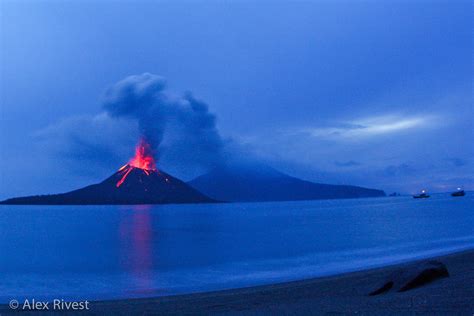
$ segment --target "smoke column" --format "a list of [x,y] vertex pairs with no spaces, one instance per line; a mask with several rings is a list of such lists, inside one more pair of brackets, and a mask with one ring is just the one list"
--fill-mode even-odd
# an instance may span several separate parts
[[157,159],[161,153],[160,148],[166,131],[173,135],[176,146],[181,146],[179,152],[189,155],[194,155],[195,160],[215,160],[220,158],[223,145],[223,141],[217,130],[215,116],[209,112],[207,104],[196,99],[189,93],[182,96],[174,96],[167,91],[165,79],[156,75],[145,73],[141,75],[129,76],[113,85],[106,91],[103,102],[104,110],[113,118],[125,118],[137,121],[141,138],[149,145],[150,154]]

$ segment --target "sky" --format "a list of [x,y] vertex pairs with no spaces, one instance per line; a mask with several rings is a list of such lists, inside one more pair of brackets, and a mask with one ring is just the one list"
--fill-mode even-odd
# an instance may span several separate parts
[[[163,83],[162,91],[172,106],[201,106],[205,117],[211,124],[212,134],[229,156],[261,161],[285,173],[315,182],[358,185],[403,193],[414,193],[424,188],[432,192],[447,192],[460,186],[474,190],[473,27],[473,5],[471,1],[267,1],[256,3],[249,1],[4,1],[0,1],[0,161],[0,198],[24,195],[63,192],[103,180],[130,159],[140,134],[137,118],[113,116],[107,107],[108,92],[131,80],[138,85],[148,77]],[[193,124],[198,121],[184,113],[177,122],[176,115],[159,117],[167,120],[164,139],[161,145],[159,167],[185,180],[190,180],[217,163],[207,154],[206,134],[194,134],[184,124]]]

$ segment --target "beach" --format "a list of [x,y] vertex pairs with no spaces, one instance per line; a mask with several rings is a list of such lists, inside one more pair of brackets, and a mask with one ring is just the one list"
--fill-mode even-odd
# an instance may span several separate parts
[[[288,314],[303,315],[384,315],[414,314],[439,315],[472,315],[474,311],[474,249],[458,253],[385,267],[333,276],[269,285],[211,292],[142,299],[133,299],[90,302],[90,311],[72,311],[70,314],[109,315],[172,315],[213,314],[274,315]],[[449,272],[449,277],[437,279],[432,282],[405,292],[390,291],[373,297],[368,295],[400,270],[410,271],[431,260],[435,260],[444,264]],[[4,315],[12,313],[8,306],[1,305],[0,314]]]

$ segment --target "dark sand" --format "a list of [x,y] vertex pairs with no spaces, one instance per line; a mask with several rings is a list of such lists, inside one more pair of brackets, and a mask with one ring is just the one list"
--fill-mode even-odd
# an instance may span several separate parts
[[[300,315],[449,315],[474,315],[474,250],[433,258],[445,264],[449,271],[450,277],[437,280],[421,287],[402,293],[393,291],[377,296],[366,295],[385,282],[389,275],[400,269],[410,269],[419,265],[421,261],[412,262],[381,268],[329,277],[312,279],[264,286],[204,293],[143,299],[91,302],[88,314],[99,315],[183,315],[197,314],[201,315],[214,314],[277,315],[285,314]],[[0,315],[10,314],[7,306],[3,305],[0,309]],[[83,314],[80,312],[69,312],[73,315]],[[23,312],[21,314],[31,314]]]

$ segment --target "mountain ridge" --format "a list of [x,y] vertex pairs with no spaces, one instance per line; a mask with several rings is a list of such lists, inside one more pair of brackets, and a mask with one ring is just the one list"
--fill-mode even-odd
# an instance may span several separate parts
[[279,201],[304,200],[332,199],[351,198],[380,197],[387,196],[383,190],[373,189],[350,185],[338,185],[317,183],[290,176],[265,165],[257,165],[258,174],[253,176],[252,175],[251,167],[245,165],[242,169],[236,168],[229,168],[228,166],[218,167],[213,169],[207,173],[187,182],[191,186],[210,197],[221,200],[236,202]]

